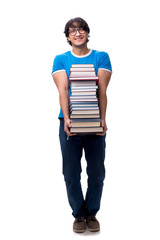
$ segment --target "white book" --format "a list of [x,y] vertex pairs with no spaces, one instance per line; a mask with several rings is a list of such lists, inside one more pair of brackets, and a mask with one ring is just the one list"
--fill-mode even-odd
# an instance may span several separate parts
[[88,89],[92,91],[93,90],[99,89],[98,88],[98,86],[89,86],[85,85],[87,86],[80,86],[72,87],[71,85],[71,90],[83,90]]
[[71,77],[69,78],[71,82],[72,81],[76,80],[74,81],[79,80],[77,81],[81,80],[83,81],[84,80],[98,80],[98,77],[96,76],[89,76],[83,77],[84,76],[80,77]]
[[71,104],[72,103],[76,102],[74,103],[81,102],[97,102],[97,99],[92,99],[94,98],[90,99],[82,99],[78,98],[80,99],[70,99]]
[[99,107],[72,107],[69,109],[74,110],[99,110]]
[[72,67],[71,69],[70,67],[70,72],[74,71],[75,72],[82,71],[87,72],[85,71],[92,72],[94,71],[95,73],[95,71],[94,67],[88,67],[84,68],[76,67]]
[[93,103],[91,104],[86,104],[82,103],[78,104],[79,103],[75,103],[70,105],[72,107],[70,108],[75,108],[75,107],[79,108],[90,107],[98,107],[98,104]]
[[74,98],[79,99],[83,98],[82,99],[96,98],[98,97],[94,96],[90,96],[88,95],[84,96],[78,95],[76,96],[70,96],[70,99],[76,99]]
[[72,92],[72,96],[76,96],[79,95],[84,96],[88,95],[95,96],[96,94],[97,93],[93,91],[91,92],[83,92],[77,91],[79,92]]
[[[87,89],[76,88],[78,89],[71,89],[71,92],[96,92],[96,89],[91,89],[85,88]],[[80,95],[81,95],[81,94],[80,93]],[[89,95],[90,95],[90,94],[89,93]]]
[[74,86],[75,87],[76,86],[77,87],[84,86],[88,87],[86,86],[96,86],[96,79],[95,81],[89,80],[91,81],[78,81],[74,82],[76,81],[71,82],[71,87]]
[[94,67],[94,64],[72,64],[71,68],[72,67],[73,68],[74,67],[78,67],[82,68],[83,66],[83,68],[90,67]]
[[86,77],[91,76],[96,76],[95,72],[71,72],[70,75],[70,77],[75,77],[78,76],[76,77],[82,76]]

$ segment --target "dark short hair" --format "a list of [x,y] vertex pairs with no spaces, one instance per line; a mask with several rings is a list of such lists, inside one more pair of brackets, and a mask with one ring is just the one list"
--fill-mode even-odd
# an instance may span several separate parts
[[[73,28],[74,27],[75,27],[74,23],[76,22],[77,23],[79,28],[83,28],[86,32],[90,33],[90,29],[86,21],[83,19],[79,17],[78,17],[71,19],[66,23],[64,32],[66,37],[68,38],[69,34],[69,27]],[[71,46],[72,44],[70,43],[72,42],[67,39],[67,41]],[[87,39],[87,43],[89,40],[90,39]]]

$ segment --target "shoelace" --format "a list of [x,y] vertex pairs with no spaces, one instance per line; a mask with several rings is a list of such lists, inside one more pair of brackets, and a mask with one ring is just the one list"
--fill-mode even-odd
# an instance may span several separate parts
[[94,217],[93,218],[89,218],[89,221],[97,221]]
[[77,221],[78,222],[82,222],[85,221],[81,218],[78,218]]

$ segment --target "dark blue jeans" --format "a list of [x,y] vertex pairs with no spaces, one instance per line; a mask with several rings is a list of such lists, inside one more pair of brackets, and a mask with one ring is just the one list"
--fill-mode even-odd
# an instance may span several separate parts
[[[67,139],[67,135],[64,131],[64,120],[60,118],[60,125],[59,134],[62,154],[63,162],[63,172],[66,185],[67,192],[69,203],[72,209],[72,213],[74,217],[78,217],[95,216],[100,208],[100,204],[103,186],[103,182],[105,177],[105,168],[104,164],[105,156],[105,136],[91,135],[80,135],[72,136]],[[83,195],[81,185],[81,164],[82,150],[84,149],[85,156],[87,163],[88,186],[85,198]]]

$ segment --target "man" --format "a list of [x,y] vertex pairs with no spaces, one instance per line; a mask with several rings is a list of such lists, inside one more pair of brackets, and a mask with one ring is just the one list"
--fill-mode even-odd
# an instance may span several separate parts
[[[95,232],[100,230],[100,225],[95,216],[100,208],[100,203],[105,175],[105,169],[104,165],[105,155],[105,138],[107,127],[105,118],[106,114],[107,101],[106,90],[110,80],[112,70],[110,60],[108,54],[104,52],[95,51],[88,48],[87,45],[90,30],[86,21],[81,18],[75,18],[68,21],[65,26],[65,33],[68,43],[72,46],[72,50],[56,56],[53,64],[52,75],[59,92],[59,98],[61,109],[59,116],[60,122],[60,141],[63,160],[63,171],[69,203],[72,209],[72,213],[75,218],[73,225],[73,230],[76,232],[84,232],[87,224],[89,230]],[[94,135],[81,135],[71,134],[69,130],[71,126],[69,114],[69,103],[70,87],[68,79],[69,77],[71,64],[94,64],[96,73],[99,79],[98,86],[98,92],[101,121],[101,126],[103,126],[103,133],[98,133]],[[84,149],[87,164],[88,186],[85,198],[82,192],[80,180],[81,176],[81,164],[82,150]]]

